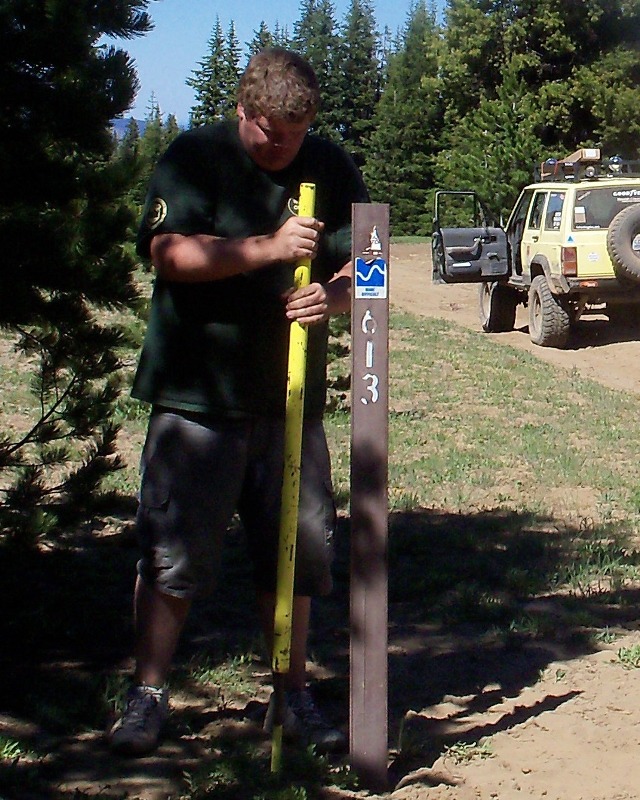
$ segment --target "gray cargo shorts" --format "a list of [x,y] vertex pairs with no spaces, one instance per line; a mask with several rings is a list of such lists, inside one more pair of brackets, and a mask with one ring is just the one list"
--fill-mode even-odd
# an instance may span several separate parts
[[[205,415],[162,410],[152,413],[142,457],[142,478],[137,521],[137,532],[142,554],[138,566],[139,576],[165,594],[186,598],[212,589],[218,574],[224,535],[235,512],[239,514],[245,531],[257,590],[272,593],[276,586],[283,464],[284,420],[267,419],[234,421],[213,419]],[[325,595],[332,589],[331,569],[336,513],[332,490],[329,453],[321,420],[305,422],[303,433],[294,593],[298,595]]]

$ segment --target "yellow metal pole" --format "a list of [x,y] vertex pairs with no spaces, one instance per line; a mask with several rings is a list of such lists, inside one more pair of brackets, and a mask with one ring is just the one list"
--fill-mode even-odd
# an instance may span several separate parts
[[[285,711],[284,679],[290,667],[295,562],[299,496],[304,398],[307,346],[307,329],[294,320],[290,328],[286,406],[283,479],[282,492],[272,662],[275,710],[272,737],[271,772],[279,772],[281,765],[283,726]],[[315,209],[315,184],[303,183],[300,187],[298,216],[313,217]],[[297,289],[310,283],[311,259],[304,259],[297,264],[294,276],[294,284]]]

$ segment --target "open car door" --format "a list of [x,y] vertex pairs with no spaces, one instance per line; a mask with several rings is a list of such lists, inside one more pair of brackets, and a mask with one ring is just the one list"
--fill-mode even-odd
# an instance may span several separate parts
[[480,201],[474,191],[437,191],[435,195],[434,231],[432,236],[433,280],[438,283],[467,283],[498,280],[510,276],[510,269],[506,233],[501,227],[489,227]]

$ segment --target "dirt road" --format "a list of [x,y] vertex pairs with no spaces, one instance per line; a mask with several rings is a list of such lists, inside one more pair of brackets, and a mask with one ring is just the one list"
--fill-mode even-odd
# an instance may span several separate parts
[[[431,767],[406,776],[392,794],[393,800],[638,800],[640,796],[640,670],[624,670],[617,655],[619,649],[639,647],[640,635],[635,630],[592,653],[575,658],[563,656],[548,664],[535,681],[509,697],[503,686],[488,686],[474,697],[445,697],[435,706],[410,712],[407,719],[419,734],[430,739],[443,731],[463,740],[483,743],[483,736],[490,736],[485,753],[482,744],[474,752],[442,754]],[[613,329],[602,316],[581,320],[567,351],[533,346],[528,337],[526,310],[519,308],[516,331],[494,335],[495,341],[521,348],[548,362],[582,374],[617,389],[640,393],[640,341],[637,333],[625,336],[623,331]],[[444,318],[479,331],[477,287],[432,285],[430,254],[426,246],[399,245],[391,248],[390,289],[393,306],[421,315]]]
[[[612,328],[603,315],[592,315],[581,319],[567,349],[542,348],[531,343],[528,333],[527,309],[519,305],[515,330],[509,333],[491,334],[495,341],[527,350],[543,360],[569,370],[576,369],[582,374],[613,388],[640,393],[640,332]],[[426,316],[443,318],[464,326],[480,331],[478,311],[478,290],[476,285],[434,285],[431,280],[431,255],[427,244],[413,245],[400,244],[391,246],[390,261],[390,294],[392,306]]]

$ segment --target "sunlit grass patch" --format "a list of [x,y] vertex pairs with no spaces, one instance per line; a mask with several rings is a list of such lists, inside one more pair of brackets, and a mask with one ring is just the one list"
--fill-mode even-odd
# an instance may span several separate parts
[[485,759],[493,756],[491,745],[489,739],[484,739],[477,742],[458,742],[449,746],[445,746],[445,756],[451,758],[455,764],[467,763],[475,759]]
[[623,647],[618,650],[617,655],[620,662],[626,669],[636,669],[640,667],[640,644],[636,644],[627,647]]

